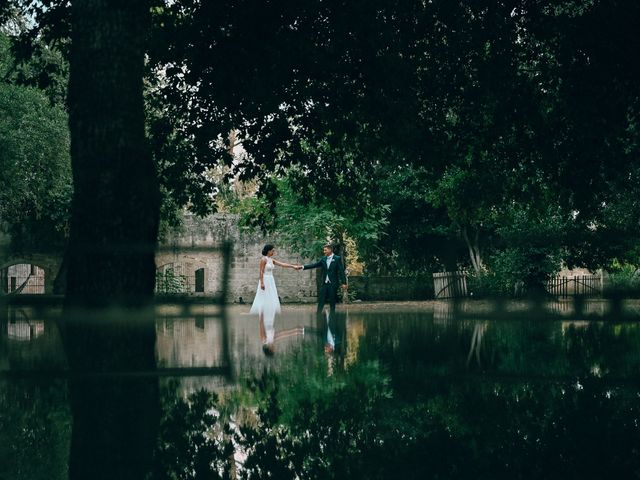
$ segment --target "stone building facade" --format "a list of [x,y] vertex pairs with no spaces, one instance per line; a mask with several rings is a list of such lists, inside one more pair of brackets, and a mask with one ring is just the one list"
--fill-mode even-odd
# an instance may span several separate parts
[[[262,235],[259,231],[240,227],[237,215],[225,214],[216,214],[202,219],[188,214],[184,219],[182,230],[163,241],[156,256],[156,267],[160,273],[170,271],[175,272],[174,276],[181,276],[184,293],[203,294],[218,294],[221,290],[221,284],[223,261],[219,246],[228,241],[232,246],[229,281],[229,301],[236,303],[252,303],[258,283],[259,271],[259,263],[263,246],[267,243],[276,245],[276,259],[289,263],[306,263],[304,259],[279,246],[277,238]],[[316,298],[316,270],[299,271],[277,267],[275,274],[279,296],[283,302],[314,302]]]

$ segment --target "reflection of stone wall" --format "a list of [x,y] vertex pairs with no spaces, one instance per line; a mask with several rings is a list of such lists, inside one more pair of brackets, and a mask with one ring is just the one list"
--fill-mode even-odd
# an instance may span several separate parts
[[[275,357],[266,357],[262,350],[258,316],[248,314],[249,306],[234,305],[228,311],[229,333],[229,346],[232,365],[233,382],[237,381],[237,375],[245,374],[249,371],[261,371],[264,365],[273,365],[280,358],[285,358],[284,353],[304,342],[315,341],[318,334],[315,324],[315,309],[311,306],[297,307],[305,310],[287,310],[287,306],[275,320]],[[158,318],[156,325],[156,347],[157,363],[160,368],[224,367],[221,320],[212,314],[187,318]],[[181,376],[162,380],[166,382],[177,382],[179,390],[185,395],[202,388],[217,390],[227,384],[227,380],[223,375],[213,376]]]
[[[43,317],[42,313],[31,307],[19,307],[7,306],[0,310],[0,370],[9,370],[13,369],[22,370],[56,370],[66,368],[66,359],[64,354],[57,324],[53,318],[48,315]],[[55,311],[48,314],[55,316],[59,313]]]
[[[158,365],[165,368],[214,367],[223,366],[224,361],[223,354],[222,320],[213,314],[183,318],[158,318],[156,325],[156,349]],[[253,362],[256,357],[263,357],[258,315],[248,314],[249,307],[234,306],[229,313],[229,346],[234,366]],[[305,328],[309,337],[310,330],[315,336],[315,310],[309,307],[304,311],[284,311],[275,318],[275,343],[276,351],[282,352],[297,344],[305,335]]]
[[220,366],[223,362],[221,340],[222,336],[221,321],[216,318],[193,317],[193,318],[158,320],[156,324],[158,363],[162,367],[211,367]]
[[[185,265],[190,274],[200,268],[205,268],[205,280],[204,294],[214,294],[219,292],[222,269],[221,253],[216,252],[194,251],[189,253],[189,247],[216,247],[228,240],[234,244],[230,274],[230,300],[237,303],[241,297],[244,302],[252,302],[258,283],[258,271],[262,248],[267,243],[276,244],[276,259],[289,263],[304,263],[300,257],[279,246],[277,239],[263,236],[260,232],[238,227],[238,215],[216,214],[203,219],[188,215],[184,218],[184,227],[183,232],[168,239],[162,246],[171,248],[171,251],[164,251],[156,256],[157,268],[170,263]],[[283,302],[313,302],[316,298],[315,271],[297,271],[277,267],[275,274],[278,292]]]
[[28,341],[36,338],[44,333],[44,322],[40,321],[26,322],[28,321],[20,321],[12,322],[10,321],[7,326],[7,334],[9,339],[16,340],[21,340]]

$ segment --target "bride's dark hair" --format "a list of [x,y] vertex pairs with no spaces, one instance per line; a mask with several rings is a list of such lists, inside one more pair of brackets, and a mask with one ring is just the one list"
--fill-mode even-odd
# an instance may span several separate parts
[[270,244],[266,244],[262,250],[262,255],[265,256],[266,256],[268,252],[274,248],[274,246]]

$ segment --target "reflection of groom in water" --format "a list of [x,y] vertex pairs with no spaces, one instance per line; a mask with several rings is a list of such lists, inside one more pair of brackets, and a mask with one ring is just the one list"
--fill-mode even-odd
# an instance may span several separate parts
[[335,307],[337,299],[337,293],[339,284],[346,289],[347,283],[344,268],[341,257],[333,253],[333,246],[326,244],[323,248],[323,252],[325,256],[315,263],[304,265],[303,269],[322,268],[321,284],[318,290],[318,302],[317,311],[322,313],[325,303],[329,303],[331,313],[335,312]]

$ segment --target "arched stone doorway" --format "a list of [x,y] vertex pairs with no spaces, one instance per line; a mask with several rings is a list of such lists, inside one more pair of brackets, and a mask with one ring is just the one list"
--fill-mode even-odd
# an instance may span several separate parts
[[0,292],[3,294],[44,294],[46,291],[45,285],[46,275],[46,269],[33,263],[13,263],[15,264],[3,266],[0,270]]
[[204,293],[206,290],[207,270],[203,264],[199,263],[175,261],[157,267],[156,272],[156,293],[165,294],[183,294]]
[[59,273],[62,257],[53,255],[43,254],[31,254],[27,255],[21,255],[0,257],[0,296],[10,294],[10,295],[23,294],[43,294],[50,295],[54,293],[54,284],[56,277]]

